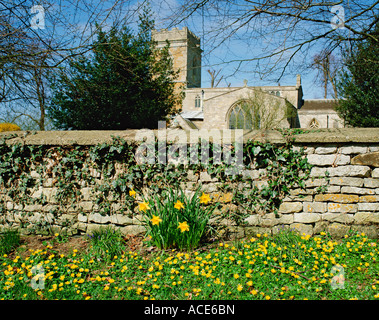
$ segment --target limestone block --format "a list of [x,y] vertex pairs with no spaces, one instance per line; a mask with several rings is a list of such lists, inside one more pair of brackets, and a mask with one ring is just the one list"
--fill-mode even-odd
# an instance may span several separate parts
[[373,225],[352,225],[351,228],[352,231],[360,233],[365,233],[366,236],[370,239],[375,239],[379,238],[379,230],[377,226]]
[[362,188],[356,187],[351,187],[345,186],[341,188],[341,193],[353,194],[366,195],[374,195],[375,193],[373,189]]
[[303,205],[303,211],[309,213],[315,212],[320,213],[326,212],[326,210],[327,206],[325,202],[304,202]]
[[245,179],[249,179],[253,180],[258,179],[260,175],[260,171],[258,170],[242,170],[242,178]]
[[85,187],[81,188],[81,193],[82,199],[83,201],[87,201],[91,200],[91,196],[92,188],[88,187]]
[[309,235],[313,236],[313,226],[310,224],[298,223],[294,223],[290,225],[290,228],[302,235],[302,234]]
[[336,202],[341,203],[352,203],[360,201],[358,195],[338,194],[318,194],[316,195],[315,196],[315,200],[316,202],[319,201]]
[[319,221],[314,224],[313,233],[316,234],[320,234],[321,232],[325,232],[327,227],[329,224],[329,222],[327,221],[322,220],[320,221]]
[[377,203],[358,203],[358,210],[361,211],[370,211],[379,212],[379,203],[375,202]]
[[309,163],[314,165],[321,166],[329,166],[334,164],[337,165],[345,165],[350,164],[350,157],[346,155],[333,154],[329,155],[328,155],[311,154],[307,156],[308,160]]
[[360,224],[370,224],[372,223],[379,224],[379,212],[359,212],[354,215],[354,217],[355,223]]
[[88,212],[92,211],[93,207],[93,202],[89,201],[81,201],[83,202],[79,202],[79,206],[84,212]]
[[338,223],[331,223],[327,228],[327,232],[329,232],[333,238],[341,238],[345,236],[349,231],[351,227],[344,224]]
[[78,222],[77,224],[77,228],[79,231],[86,232],[87,230],[87,225],[86,223]]
[[339,213],[333,213],[329,212],[321,215],[321,219],[324,221],[335,222],[347,224],[350,224],[354,222],[354,216],[353,214]]
[[345,186],[358,187],[362,187],[364,183],[364,179],[365,180],[368,178],[362,179],[364,178],[346,177],[334,177],[330,178],[330,184],[333,185]]
[[244,230],[245,236],[249,237],[250,236],[254,236],[257,234],[265,234],[265,233],[269,235],[271,234],[271,228],[255,226],[250,226],[252,227],[245,227]]
[[309,179],[305,181],[305,186],[308,188],[314,187],[318,187],[326,184],[326,180],[324,179]]
[[356,165],[364,165],[376,167],[379,167],[379,152],[374,152],[370,153],[362,154],[356,156],[351,160],[351,164]]
[[378,202],[379,204],[379,195],[370,195],[368,196],[360,196],[359,198],[359,202]]
[[326,191],[326,192],[331,193],[340,193],[341,189],[341,187],[340,186],[331,185],[327,186]]
[[314,152],[316,153],[314,154],[329,154],[336,153],[337,149],[337,147],[333,146],[327,147],[317,147]]
[[379,179],[369,178],[365,178],[364,181],[364,186],[368,188],[379,188]]
[[279,210],[279,212],[282,213],[292,213],[299,212],[303,210],[303,204],[300,202],[284,202],[280,205]]
[[328,203],[328,212],[347,213],[353,213],[357,212],[358,208],[357,204],[337,203]]
[[203,171],[201,172],[200,173],[200,181],[205,182],[216,182],[217,180],[217,178],[213,178],[207,173],[209,172]]
[[260,221],[261,220],[259,215],[255,214],[253,215],[251,215],[244,220],[248,225],[259,225]]
[[[325,171],[327,171],[328,172],[330,177],[340,176],[343,177],[369,177],[371,171],[370,167],[366,166],[354,165],[345,165],[347,166],[342,166],[327,168],[317,167],[313,167],[310,174],[311,177],[320,177],[325,176]],[[378,178],[379,176],[379,170],[378,172]]]
[[368,147],[363,146],[345,146],[340,148],[340,152],[343,154],[364,154],[368,152]]
[[121,214],[114,214],[110,216],[110,219],[111,223],[119,225],[129,225],[133,224],[133,219],[125,215]]
[[80,213],[77,215],[77,220],[82,223],[86,223],[88,220],[88,219],[87,215],[84,215]]
[[91,223],[86,225],[86,231],[89,235],[90,234],[98,230],[103,227],[105,227],[101,224],[99,224]]
[[294,213],[294,222],[305,223],[313,223],[318,221],[322,218],[320,218],[320,214],[313,212],[304,212],[300,213]]
[[371,174],[372,178],[379,178],[379,168],[374,169],[372,172],[372,176]]
[[299,201],[306,202],[312,202],[313,198],[312,195],[302,195],[298,194],[300,195],[287,195],[284,199],[283,197],[283,202]]
[[121,233],[125,235],[138,235],[146,232],[146,228],[144,226],[138,225],[128,225],[128,226],[120,228]]
[[99,213],[97,212],[93,214],[90,214],[88,217],[88,221],[91,222],[102,224],[105,224],[110,222],[110,216],[103,216]]

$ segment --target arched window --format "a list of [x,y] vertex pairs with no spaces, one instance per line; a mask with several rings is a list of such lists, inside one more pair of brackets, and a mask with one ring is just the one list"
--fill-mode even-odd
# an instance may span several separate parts
[[254,109],[252,105],[247,100],[243,100],[234,104],[231,108],[228,119],[229,125],[229,129],[260,129],[260,117],[258,111]]
[[310,122],[308,126],[310,128],[320,128],[320,125],[318,121],[314,118],[310,121]]
[[195,98],[195,108],[200,108],[201,106],[201,100],[200,95],[197,95]]

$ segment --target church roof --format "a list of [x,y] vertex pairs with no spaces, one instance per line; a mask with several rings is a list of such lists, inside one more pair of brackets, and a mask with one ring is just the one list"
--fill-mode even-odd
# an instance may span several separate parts
[[301,107],[300,111],[306,111],[325,110],[334,110],[337,103],[338,102],[334,99],[307,99],[309,100],[304,100],[303,106]]

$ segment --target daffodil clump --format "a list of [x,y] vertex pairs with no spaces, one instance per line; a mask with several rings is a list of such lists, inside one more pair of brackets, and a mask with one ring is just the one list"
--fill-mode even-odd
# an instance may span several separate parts
[[138,210],[143,213],[145,225],[147,228],[147,234],[152,243],[160,249],[177,248],[181,250],[187,250],[195,248],[198,246],[207,229],[210,216],[215,208],[214,204],[210,205],[211,199],[209,195],[196,191],[192,197],[187,197],[182,190],[178,191],[169,190],[166,194],[156,196],[138,203]]
[[17,252],[0,257],[0,299],[77,299],[90,300],[99,299],[190,300],[194,299],[209,300],[222,300],[238,299],[242,300],[313,299],[379,299],[379,262],[378,240],[370,240],[363,234],[358,233],[337,241],[324,234],[315,237],[292,235],[274,237],[259,233],[250,239],[228,243],[221,242],[207,250],[177,251],[173,249],[168,251],[150,252],[125,251],[121,254],[99,262],[88,249],[81,252],[75,250],[67,255],[59,253],[49,245],[39,250],[32,250],[22,257]]

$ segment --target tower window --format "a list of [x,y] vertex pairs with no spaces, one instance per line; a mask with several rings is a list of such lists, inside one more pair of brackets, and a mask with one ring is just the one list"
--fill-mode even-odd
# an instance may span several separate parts
[[195,108],[200,108],[201,106],[201,99],[199,95],[198,94],[195,98]]

